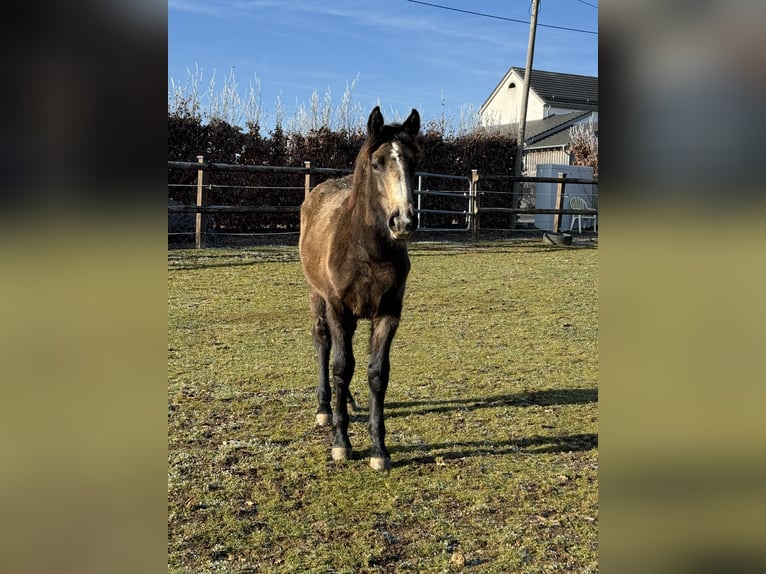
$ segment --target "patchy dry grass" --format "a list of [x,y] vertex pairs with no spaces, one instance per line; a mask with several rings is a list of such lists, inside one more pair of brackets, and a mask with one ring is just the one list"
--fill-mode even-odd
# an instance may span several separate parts
[[492,572],[597,571],[597,248],[552,248],[529,241],[470,245],[413,243],[412,266],[402,323],[392,351],[392,375],[386,405],[387,441],[394,465],[390,473],[377,473],[368,467],[369,442],[366,430],[366,324],[361,324],[356,339],[357,372],[351,386],[364,409],[352,417],[350,432],[356,458],[338,465],[330,460],[330,431],[314,427],[315,371],[307,293],[295,247],[170,252],[168,256],[169,303],[168,476],[168,559],[170,572]]

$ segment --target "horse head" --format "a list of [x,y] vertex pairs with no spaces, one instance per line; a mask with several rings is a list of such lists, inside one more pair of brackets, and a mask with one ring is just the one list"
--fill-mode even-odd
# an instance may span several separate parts
[[415,227],[415,212],[413,204],[413,191],[415,172],[421,151],[416,139],[420,126],[420,115],[414,108],[407,119],[401,124],[385,125],[380,109],[377,105],[370,114],[367,125],[368,133],[367,143],[370,147],[369,163],[373,189],[377,192],[382,216],[393,240],[406,240],[410,238]]

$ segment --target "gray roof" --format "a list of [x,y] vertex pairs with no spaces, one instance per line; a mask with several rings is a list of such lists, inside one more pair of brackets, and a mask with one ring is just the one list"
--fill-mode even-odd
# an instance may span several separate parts
[[[569,74],[536,70],[532,70],[530,88],[543,100],[548,104],[555,106],[587,110],[598,110],[598,77]],[[523,80],[525,76],[525,69],[520,67],[511,67]]]
[[563,129],[545,138],[536,141],[527,147],[526,149],[535,149],[544,148],[561,147],[569,144],[571,140],[568,127],[567,129]]
[[[538,139],[533,142],[528,141],[528,145],[527,149],[534,149],[556,147],[560,147],[571,143],[571,140],[569,130],[570,125],[546,137]],[[593,129],[596,135],[598,135],[598,122],[593,122]]]
[[[568,128],[582,118],[591,112],[579,111],[556,115],[552,115],[540,120],[535,120],[527,122],[525,130],[525,138],[527,146],[538,147],[553,147],[563,145],[569,142]],[[515,135],[518,131],[518,123],[495,126],[487,128],[490,133],[506,134]]]
[[[532,69],[530,87],[545,103],[555,107],[561,107],[573,109],[594,111],[598,109],[598,77],[552,72]],[[514,72],[523,79],[525,75],[525,68],[519,67],[511,67],[481,107],[486,106],[492,97],[505,83],[509,75]]]

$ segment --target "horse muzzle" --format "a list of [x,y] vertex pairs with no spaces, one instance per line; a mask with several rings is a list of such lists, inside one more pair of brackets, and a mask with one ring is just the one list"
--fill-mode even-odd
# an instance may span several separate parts
[[404,212],[398,209],[394,210],[390,216],[388,222],[389,230],[394,240],[407,240],[411,237],[415,227],[415,217],[413,208],[409,208]]

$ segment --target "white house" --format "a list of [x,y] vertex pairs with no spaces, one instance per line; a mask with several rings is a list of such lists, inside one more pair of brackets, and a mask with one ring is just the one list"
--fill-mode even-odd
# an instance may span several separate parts
[[[598,124],[598,77],[532,70],[526,118],[524,170],[525,174],[534,174],[537,163],[570,164],[570,157],[568,152],[569,136],[569,127],[579,123],[592,123],[596,131]],[[494,132],[518,134],[518,123],[524,86],[525,68],[511,67],[480,108],[481,123],[487,129]]]
[[[585,122],[598,120],[598,77],[586,76],[536,70],[532,70],[527,112],[527,121],[541,120],[551,116],[577,112],[589,112],[589,116],[585,118]],[[484,126],[516,124],[519,120],[525,73],[525,68],[511,67],[480,108],[480,117]]]

